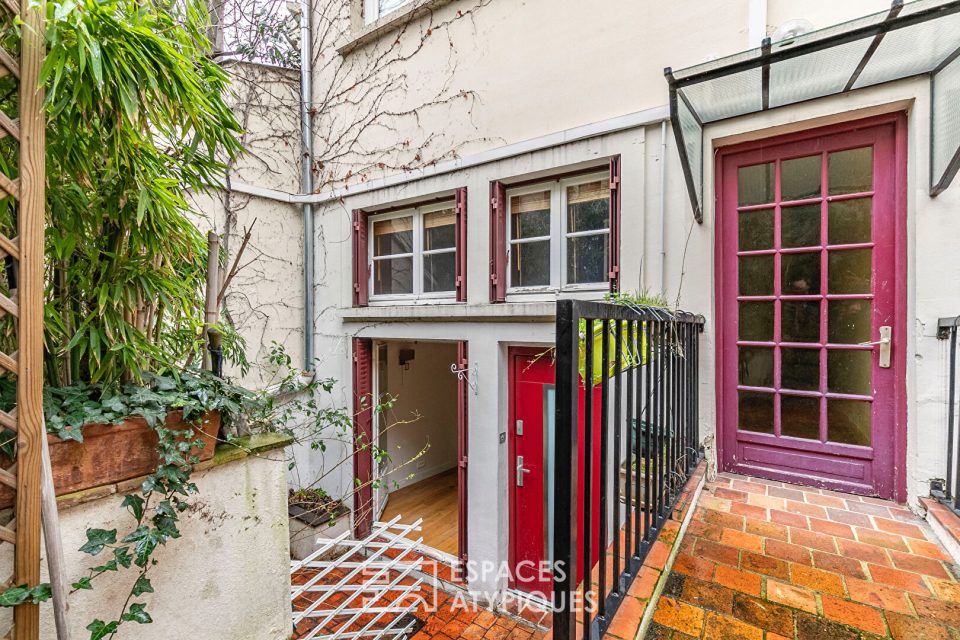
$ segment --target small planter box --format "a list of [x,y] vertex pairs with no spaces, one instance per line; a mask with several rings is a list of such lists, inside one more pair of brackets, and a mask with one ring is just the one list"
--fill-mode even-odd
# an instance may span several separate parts
[[[155,471],[159,460],[157,454],[158,436],[142,417],[133,416],[118,425],[92,424],[82,427],[84,441],[63,440],[53,435],[47,435],[56,495],[61,495],[147,475]],[[168,412],[165,421],[166,429],[193,431],[184,435],[191,440],[200,439],[205,443],[203,448],[195,448],[190,452],[202,461],[213,458],[221,417],[219,412],[210,412],[195,426],[183,421],[182,410]],[[0,491],[0,509],[14,504],[14,492],[5,486]]]
[[[334,538],[350,530],[350,510],[346,507],[341,505],[334,513],[317,513],[313,511],[309,511],[297,505],[288,506],[289,521],[290,551],[292,559],[301,560],[306,558],[320,547],[317,543],[318,538]],[[338,547],[332,547],[321,559],[328,559],[334,557],[343,551]]]

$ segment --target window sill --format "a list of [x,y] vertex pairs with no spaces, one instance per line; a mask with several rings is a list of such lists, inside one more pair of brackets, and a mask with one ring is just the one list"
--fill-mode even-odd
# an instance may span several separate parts
[[403,305],[375,306],[341,309],[338,314],[344,323],[382,322],[407,322],[411,321],[428,322],[511,322],[519,320],[528,322],[533,321],[554,322],[556,315],[556,301],[532,302],[512,302],[492,304],[424,305]]
[[563,299],[572,299],[596,301],[602,300],[609,292],[609,287],[605,284],[597,287],[591,286],[573,286],[560,289],[552,288],[508,289],[506,296],[506,302],[526,302],[555,301]]
[[374,307],[399,306],[449,305],[462,304],[453,296],[438,296],[436,297],[428,297],[416,298],[412,297],[406,298],[370,298],[369,302],[369,306]]
[[404,26],[410,22],[442,6],[453,2],[453,0],[414,0],[413,2],[374,21],[350,32],[345,39],[336,45],[337,52],[344,57],[354,50],[378,39],[387,34]]

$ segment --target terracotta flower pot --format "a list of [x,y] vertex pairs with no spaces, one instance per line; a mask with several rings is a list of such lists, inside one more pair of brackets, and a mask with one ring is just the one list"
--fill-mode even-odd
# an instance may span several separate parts
[[[48,435],[52,469],[56,494],[60,495],[147,475],[155,471],[158,463],[158,436],[142,417],[132,416],[119,424],[89,424],[82,427],[84,441],[63,440],[53,435]],[[203,461],[213,458],[221,417],[219,412],[209,412],[196,427],[183,421],[181,410],[168,412],[165,421],[165,428],[177,430],[196,430],[195,434],[186,437],[204,441],[203,448],[194,447],[191,453]],[[14,492],[3,486],[0,490],[0,509],[14,504]]]

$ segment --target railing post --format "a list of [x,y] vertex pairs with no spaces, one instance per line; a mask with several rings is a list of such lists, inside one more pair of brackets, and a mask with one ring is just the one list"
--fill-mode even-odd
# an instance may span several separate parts
[[576,615],[574,598],[577,582],[577,540],[578,386],[578,331],[579,319],[572,300],[557,301],[556,320],[556,367],[555,448],[554,537],[553,631],[555,640],[574,640],[576,636]]

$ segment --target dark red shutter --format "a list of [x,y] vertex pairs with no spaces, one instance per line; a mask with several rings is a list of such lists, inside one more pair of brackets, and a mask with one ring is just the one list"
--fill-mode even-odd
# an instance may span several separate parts
[[456,301],[461,302],[467,302],[467,187],[462,187],[456,191],[456,274]]
[[[459,510],[458,519],[458,554],[463,570],[466,570],[468,531],[468,493],[467,489],[468,467],[468,401],[470,386],[467,378],[458,380],[458,506]],[[458,369],[465,370],[469,368],[468,349],[468,341],[459,341],[458,346]]]
[[353,401],[354,429],[353,458],[355,483],[353,504],[355,536],[360,539],[370,534],[373,521],[373,457],[371,447],[373,443],[373,411],[375,403],[372,386],[372,340],[364,338],[353,338]]
[[353,307],[361,307],[368,305],[369,272],[368,259],[368,231],[367,212],[358,209],[353,211],[352,255],[353,277]]
[[610,244],[609,251],[609,285],[611,293],[619,291],[620,282],[621,208],[621,159],[619,154],[609,160],[610,184],[609,225],[610,232],[609,237]]
[[490,302],[505,302],[506,288],[506,271],[507,253],[506,230],[506,189],[503,183],[498,181],[490,183]]

